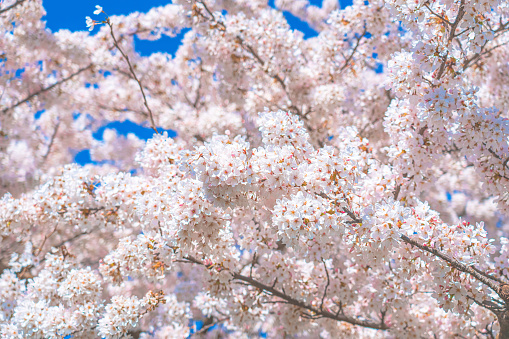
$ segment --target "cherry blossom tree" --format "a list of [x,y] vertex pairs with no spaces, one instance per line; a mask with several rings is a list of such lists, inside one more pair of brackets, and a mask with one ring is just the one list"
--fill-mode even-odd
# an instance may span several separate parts
[[[0,3],[1,51],[0,142],[0,337],[4,338],[257,338],[509,338],[509,2],[500,0],[357,0],[343,10],[335,0],[324,0],[320,8],[304,0],[178,0],[147,12],[111,17],[98,5],[84,21],[92,32],[49,31],[41,18],[46,14],[41,0],[5,0]],[[143,58],[134,50],[134,37],[151,40],[185,34],[175,56],[159,52]],[[107,128],[101,141],[93,133],[110,122],[128,120],[154,129],[154,137],[146,141]],[[307,39],[286,22],[287,12],[309,25],[318,35]],[[89,148],[93,162],[82,167],[72,163],[76,152]],[[175,139],[162,131],[176,130]]]

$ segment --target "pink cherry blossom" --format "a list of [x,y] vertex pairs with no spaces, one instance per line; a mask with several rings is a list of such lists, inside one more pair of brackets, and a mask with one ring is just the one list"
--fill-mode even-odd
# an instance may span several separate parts
[[[506,1],[424,0],[354,0],[352,5],[341,9],[337,1],[327,0],[317,7],[306,0],[276,2],[233,0],[181,0],[141,13],[109,17],[100,5],[90,10],[101,19],[86,18],[86,26],[96,33],[48,30],[42,1],[5,0],[0,6],[2,91],[0,105],[0,338],[186,338],[191,337],[252,338],[509,338],[509,6]],[[135,39],[154,40],[183,34],[178,51],[141,56],[134,47]],[[145,141],[132,134],[122,135],[108,124],[127,121],[153,129],[154,135]],[[317,35],[307,38],[286,20],[289,13],[307,24]],[[73,163],[77,151],[88,150],[92,161],[84,166]],[[175,130],[175,138],[162,130]]]

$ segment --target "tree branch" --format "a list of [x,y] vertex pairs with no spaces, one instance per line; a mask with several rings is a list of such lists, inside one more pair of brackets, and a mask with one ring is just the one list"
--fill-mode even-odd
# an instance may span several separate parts
[[221,323],[225,321],[230,319],[229,317],[225,317],[203,327],[199,330],[194,333],[190,334],[189,338],[191,338],[194,336],[204,334],[212,327]]
[[450,26],[451,26],[449,35],[448,40],[448,42],[450,42],[454,39],[455,35],[455,32],[459,24],[465,13],[464,7],[465,5],[465,0],[461,0],[460,7],[458,11],[458,13],[455,20]]
[[[362,320],[357,317],[347,316],[343,314],[334,314],[328,311],[323,311],[294,298],[286,294],[284,290],[280,291],[271,286],[265,284],[247,276],[245,276],[235,272],[231,272],[233,279],[242,281],[262,291],[279,298],[292,305],[312,312],[311,316],[314,318],[326,318],[338,321],[346,322],[350,324],[373,329],[385,330],[389,328],[387,325],[369,320]],[[188,262],[190,262],[204,266],[209,269],[213,267],[213,265],[208,265],[197,259],[189,256],[185,258]]]
[[54,130],[51,137],[50,142],[45,153],[42,158],[43,162],[43,164],[50,153],[53,144],[57,133],[61,122],[62,121],[58,120]]
[[[240,36],[236,36],[236,39],[242,48],[252,55],[257,62],[262,66],[264,72],[270,77],[278,82],[281,86],[291,104],[289,108],[295,110],[299,116],[303,116],[301,110],[296,106],[291,102],[293,102],[287,90],[287,86],[285,84],[283,79],[277,74],[272,74],[264,68],[265,62],[250,45],[246,44],[244,40]],[[206,5],[203,1],[199,1],[211,17],[211,20],[199,12],[197,13],[207,20],[210,20],[218,24],[221,30],[224,31],[226,30],[226,26],[221,22],[216,20],[213,14]]]
[[9,110],[13,109],[29,101],[35,97],[52,89],[70,80],[84,71],[90,69],[93,65],[91,64],[86,67],[80,69],[76,72],[65,78],[64,78],[57,82],[51,85],[36,92],[31,94],[24,99],[18,102],[12,106],[3,109],[2,114],[6,114]]
[[352,59],[358,48],[360,44],[360,42],[367,32],[366,28],[364,28],[364,30],[362,34],[357,38],[356,44],[353,49],[351,53],[345,61],[343,66],[340,69],[340,73],[349,66],[350,62]]
[[327,283],[325,287],[321,302],[320,307],[320,311],[323,311],[323,306],[325,298],[327,294],[327,290],[330,284],[330,278],[326,264],[324,260],[322,258],[322,260],[324,267],[327,279]]
[[153,130],[158,134],[160,134],[156,127],[156,125],[154,121],[153,114],[148,104],[144,89],[139,79],[134,71],[133,67],[128,56],[124,52],[119,45],[117,40],[114,34],[113,27],[109,17],[105,20],[110,29],[110,33],[114,41],[115,46],[120,52],[123,57],[126,61],[128,65],[130,71],[135,81],[137,82],[143,97],[144,105],[148,111],[150,123]]
[[15,7],[16,7],[26,1],[27,0],[17,0],[15,3],[5,8],[0,10],[0,14],[2,14],[6,12]]
[[432,254],[447,262],[454,268],[459,271],[469,274],[479,281],[488,286],[498,294],[500,290],[500,286],[491,280],[486,277],[485,274],[481,274],[476,270],[471,267],[466,265],[447,255],[437,249],[421,244],[416,241],[411,239],[405,235],[402,235],[400,238],[405,242],[420,249],[424,251]]
[[452,23],[448,20],[442,16],[433,11],[429,6],[427,2],[426,4],[423,5],[432,13],[432,14],[441,19],[441,20],[449,25],[452,25]]

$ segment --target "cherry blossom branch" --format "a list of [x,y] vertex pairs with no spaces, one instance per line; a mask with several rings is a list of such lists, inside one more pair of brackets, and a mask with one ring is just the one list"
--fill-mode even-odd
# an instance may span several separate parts
[[26,1],[27,0],[17,0],[15,3],[5,8],[0,10],[0,14],[2,14],[10,10],[11,9],[16,7]]
[[447,262],[454,268],[459,271],[469,274],[479,281],[486,285],[499,294],[500,290],[500,286],[492,281],[493,277],[489,276],[489,279],[485,274],[481,274],[470,266],[464,264],[447,255],[435,248],[421,244],[416,241],[409,238],[405,235],[402,235],[400,238],[405,242],[420,249],[424,251],[432,254]]
[[[483,56],[490,53],[491,52],[496,49],[505,45],[509,44],[509,41],[505,41],[507,42],[501,43],[489,49],[479,53],[477,53],[470,58],[466,60],[462,67],[462,71],[464,71],[470,67],[478,61]],[[482,50],[484,47],[486,46],[482,46]]]
[[489,279],[491,279],[501,284],[504,284],[505,282],[499,278],[488,274],[480,270],[474,266],[473,265],[469,267],[471,267],[480,274],[484,276]]
[[204,18],[209,21],[212,21],[218,25],[220,25],[223,31],[226,30],[226,27],[223,22],[219,21],[216,20],[214,15],[203,1],[196,1],[199,3],[203,6],[206,11],[207,11],[208,15],[210,15],[211,19],[208,18],[204,16],[198,8],[199,7],[193,6],[193,9],[195,12],[196,13]]
[[61,122],[62,121],[58,120],[53,132],[50,139],[50,143],[48,145],[47,150],[43,156],[42,159],[44,163],[51,151],[52,146],[54,143],[55,138],[59,128]]
[[160,134],[156,127],[155,120],[154,122],[153,114],[148,104],[147,100],[143,86],[140,81],[135,72],[129,58],[121,48],[119,45],[117,40],[114,34],[113,27],[109,17],[105,20],[110,29],[110,34],[113,39],[115,47],[119,50],[121,54],[127,63],[130,71],[134,79],[137,83],[140,89],[143,98],[144,104],[148,112],[149,116],[150,123],[153,130],[158,134]]
[[[380,323],[368,320],[362,320],[357,317],[347,316],[343,314],[336,313],[336,314],[326,311],[318,309],[286,294],[284,290],[280,291],[272,286],[267,285],[250,277],[235,272],[231,272],[234,280],[239,280],[264,292],[281,299],[286,303],[315,313],[311,316],[314,318],[326,318],[338,321],[350,323],[350,324],[368,328],[383,330],[387,330],[389,326],[383,323]],[[213,265],[207,265],[203,262],[191,256],[186,256],[185,261],[201,265],[209,269],[213,267]]]
[[283,292],[279,291],[272,287],[264,284],[254,279],[235,273],[233,274],[234,279],[240,280],[245,282],[263,291],[270,292],[271,295],[281,298],[289,304],[308,310],[314,313],[318,316],[338,321],[346,322],[355,325],[368,328],[379,329],[384,330],[389,329],[387,325],[366,320],[361,320],[357,318],[349,316],[340,315],[336,315],[328,311],[322,311],[304,303],[287,295]]
[[448,25],[452,25],[452,23],[448,20],[442,16],[438,14],[431,9],[428,4],[429,2],[428,0],[428,3],[425,3],[424,6],[425,7],[434,15],[439,18],[444,22],[448,24]]
[[43,248],[45,244],[48,239],[49,238],[56,232],[58,225],[58,223],[57,223],[52,231],[48,234],[44,235],[44,238],[41,244],[34,252],[34,256],[38,256],[42,251]]
[[445,67],[447,63],[448,57],[449,52],[448,51],[444,57],[443,57],[441,65],[440,65],[438,73],[436,79],[439,80],[440,80],[443,75],[446,68],[447,67]]
[[76,72],[65,78],[64,78],[57,82],[36,92],[31,94],[24,99],[19,101],[12,106],[3,109],[2,114],[6,114],[9,110],[13,109],[29,101],[35,97],[48,91],[70,80],[81,73],[89,69],[94,65],[92,64],[91,64],[86,67],[80,69]]
[[448,42],[451,42],[455,37],[455,32],[459,24],[465,13],[465,8],[464,10],[465,4],[465,0],[461,0],[460,6],[455,21],[449,26],[451,26],[449,35],[448,40]]
[[[449,43],[455,39],[453,38],[455,38],[464,33],[463,31],[461,34],[455,35],[455,32],[459,24],[465,13],[465,0],[461,0],[460,7],[457,15],[454,22],[450,23],[449,21],[445,21],[449,24],[450,28],[448,40],[448,44]],[[442,58],[442,62],[439,68],[436,78],[438,80],[440,80],[444,73],[447,65],[448,60],[449,50],[446,55]],[[432,12],[431,9],[427,8]]]
[[398,200],[399,195],[401,190],[401,186],[403,185],[400,184],[398,185],[397,185],[394,191],[394,199],[395,201]]
[[366,34],[367,33],[367,29],[365,27],[364,30],[362,34],[357,38],[356,44],[353,49],[351,53],[346,59],[343,66],[341,67],[340,72],[340,73],[349,66],[350,62],[351,61],[359,46],[362,39]]
[[[326,297],[328,288],[330,284],[330,278],[326,264],[324,260],[322,258],[322,260],[324,267],[327,279],[327,283],[325,287],[323,295],[321,301],[320,307],[320,311],[323,311],[323,306],[325,298]],[[382,323],[383,325],[383,320]]]
[[[240,46],[254,57],[255,60],[261,65],[263,70],[267,75],[275,80],[280,84],[288,99],[292,103],[292,100],[287,90],[287,87],[282,78],[277,74],[271,74],[265,67],[265,62],[250,45],[246,44],[244,40],[240,36],[236,36],[236,39]],[[211,17],[211,19],[204,16],[199,10],[195,9],[195,11],[207,20],[217,23],[222,31],[226,31],[226,26],[221,21],[217,21],[214,15],[203,1],[198,1],[204,8]],[[289,108],[295,110],[299,116],[303,116],[301,110],[297,107],[295,105],[291,104]]]
[[495,303],[484,300],[484,301],[477,300],[477,299],[469,295],[467,295],[467,298],[471,300],[478,305],[489,310],[493,312],[500,312],[504,310],[504,308],[499,305],[495,304]]
[[222,318],[214,322],[203,327],[199,330],[198,331],[191,334],[190,334],[189,338],[192,338],[193,336],[200,335],[205,333],[212,327],[230,319],[229,317],[224,317],[226,318]]
[[[461,272],[468,273],[476,279],[489,287],[493,290],[505,301],[509,301],[508,296],[502,293],[502,286],[509,286],[504,284],[504,282],[498,278],[481,271],[475,267],[466,265],[460,262],[448,255],[435,248],[421,244],[405,235],[401,235],[400,237],[403,241],[424,251],[430,253],[447,262],[454,268]],[[357,218],[353,212],[346,208],[342,210],[352,218],[352,222],[361,223],[361,219]]]

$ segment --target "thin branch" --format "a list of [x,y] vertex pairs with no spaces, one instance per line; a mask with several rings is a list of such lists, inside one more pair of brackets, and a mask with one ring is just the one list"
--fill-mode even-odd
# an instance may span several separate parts
[[131,112],[137,114],[139,114],[145,117],[148,117],[148,114],[146,112],[140,111],[135,110],[127,107],[123,108],[113,107],[109,107],[102,104],[98,104],[98,107],[101,109],[110,111],[114,112],[125,113]]
[[444,253],[435,248],[420,244],[416,241],[409,238],[405,235],[402,235],[400,238],[405,242],[420,249],[424,251],[432,254],[447,262],[454,268],[459,271],[469,274],[479,281],[488,286],[498,294],[500,290],[500,286],[492,281],[491,279],[486,278],[484,274],[479,273],[471,267],[464,264]]
[[357,50],[363,37],[366,35],[367,31],[367,30],[365,27],[364,30],[362,34],[357,38],[356,44],[353,49],[351,53],[347,59],[345,61],[343,66],[341,67],[340,72],[340,73],[345,69],[347,68],[349,64]]
[[440,80],[443,75],[443,74],[445,70],[445,65],[446,67],[449,52],[447,52],[447,54],[443,57],[442,62],[442,64],[440,65],[438,73],[436,78],[438,79],[436,80]]
[[[264,72],[270,77],[275,80],[280,84],[288,99],[291,103],[293,102],[287,90],[287,87],[283,79],[277,74],[272,74],[264,67],[266,63],[265,62],[250,45],[246,44],[244,40],[240,36],[236,36],[236,40],[243,49],[251,54],[257,62],[261,65]],[[212,18],[208,18],[199,11],[196,12],[205,19],[214,22],[219,26],[221,31],[226,31],[226,26],[221,21],[217,21],[214,15],[203,1],[198,1],[204,8],[210,16]],[[301,110],[295,105],[291,104],[289,108],[295,110],[299,116],[303,116]]]
[[[509,41],[505,41],[507,42],[501,43],[491,48],[480,53],[477,53],[467,60],[465,62],[462,67],[462,71],[464,71],[470,67],[478,61],[483,56],[502,46],[509,44]],[[485,46],[481,47],[484,48],[484,47]]]
[[449,25],[453,25],[452,24],[449,20],[446,19],[442,16],[438,14],[431,9],[427,3],[424,6],[434,15],[436,16]]
[[202,84],[201,79],[200,77],[198,87],[196,92],[196,96],[194,101],[192,105],[196,110],[198,105],[200,97],[200,91]]
[[400,184],[395,188],[394,195],[394,200],[397,200],[401,190],[401,184]]
[[324,302],[327,292],[327,290],[330,284],[330,278],[326,264],[324,259],[322,257],[322,260],[324,267],[327,279],[327,283],[325,287],[323,295],[321,301],[320,307],[320,311],[323,311],[323,306]]
[[90,69],[93,65],[91,64],[86,67],[80,69],[76,72],[65,78],[64,78],[57,82],[51,85],[36,92],[31,94],[24,99],[19,101],[15,104],[12,106],[3,109],[2,114],[6,114],[9,110],[13,109],[29,101],[35,97],[52,89],[70,80],[84,71]]
[[504,310],[504,307],[499,306],[491,302],[487,301],[480,301],[469,295],[467,295],[467,298],[471,300],[478,305],[491,311],[495,313],[500,312]]
[[344,313],[343,306],[341,301],[340,300],[338,306],[337,304],[338,308],[338,309],[335,315],[338,316],[340,313],[344,315]]
[[253,256],[250,268],[249,278],[250,276],[252,279],[252,274],[253,266],[255,265],[257,257],[257,253],[255,252]]
[[[197,1],[202,4],[204,8],[211,17],[213,22],[217,23],[219,25],[224,29],[222,30],[226,30],[226,27],[223,22],[219,21],[216,20],[214,15],[213,14],[209,9],[206,4],[202,1]],[[208,20],[211,20],[202,15],[202,13],[198,11],[199,14],[203,17]]]
[[480,270],[474,266],[472,265],[471,267],[477,272],[480,274],[501,284],[504,284],[504,281],[503,281],[499,278],[488,274]]
[[[292,305],[313,312],[312,317],[326,318],[338,321],[346,322],[350,324],[373,329],[385,330],[389,328],[387,325],[372,321],[359,319],[358,317],[348,316],[341,314],[334,314],[328,311],[323,311],[296,299],[286,294],[284,290],[280,291],[272,287],[247,276],[245,276],[235,272],[231,272],[233,279],[242,281],[256,288],[273,296],[281,299]],[[213,267],[213,265],[206,265],[201,261],[192,257],[186,257],[185,259],[189,262],[201,265],[209,269]]]
[[[506,299],[500,294],[502,290],[503,282],[499,279],[482,272],[476,268],[464,264],[435,248],[425,245],[421,244],[405,235],[401,235],[400,237],[403,241],[424,251],[432,254],[449,263],[449,265],[459,271],[469,274],[476,279],[489,287],[494,291],[504,300]],[[343,211],[349,215],[353,219],[352,222],[363,222],[359,219],[354,215],[354,213],[346,208],[343,208]],[[500,284],[493,282],[500,282]]]
[[[242,47],[245,47],[250,54],[254,56],[258,63],[263,67],[265,66],[265,63],[261,58],[254,50],[251,45],[246,45],[241,37],[237,36],[237,40]],[[269,73],[266,71],[269,76],[277,81],[282,87],[286,92],[286,86],[282,78],[278,75],[277,74],[273,75]]]
[[342,210],[346,213],[347,213],[348,216],[353,219],[351,222],[352,223],[362,223],[362,219],[360,219],[351,211],[345,207]]
[[45,153],[42,158],[43,164],[46,160],[46,159],[50,153],[53,144],[57,133],[61,122],[62,121],[58,120],[54,130],[51,137],[50,142]]
[[16,7],[26,1],[27,0],[17,0],[15,3],[5,8],[0,10],[0,14],[2,14],[6,12],[15,7]]
[[375,322],[368,320],[360,320],[359,318],[355,317],[340,315],[336,316],[336,315],[330,312],[317,309],[303,302],[293,298],[287,295],[283,292],[277,290],[271,287],[253,279],[239,274],[235,272],[233,275],[234,279],[244,281],[257,288],[264,291],[270,292],[273,296],[278,297],[293,305],[301,308],[306,309],[314,313],[318,316],[338,321],[341,321],[367,328],[379,329],[383,330],[388,329],[388,326]]
[[114,34],[112,22],[107,17],[106,22],[110,29],[110,34],[113,38],[115,47],[119,50],[121,54],[126,61],[128,65],[130,71],[135,81],[137,82],[143,97],[144,104],[149,114],[149,118],[151,125],[152,129],[158,134],[160,134],[156,127],[156,125],[154,121],[153,114],[148,104],[144,89],[141,83],[134,70],[129,58],[121,48],[119,45],[117,40]]
[[223,322],[230,319],[229,317],[225,317],[225,318],[220,319],[215,322],[212,323],[203,327],[198,331],[194,333],[190,334],[189,338],[191,338],[196,335],[200,335],[206,333],[210,328]]
[[[507,167],[509,157],[508,159],[507,157],[504,161],[503,158],[496,153],[490,148],[486,147],[487,150],[496,158],[501,161],[503,161],[503,167],[505,172],[505,168],[508,168],[509,170],[509,167]],[[506,176],[502,175],[499,175],[502,177],[508,180],[509,180]],[[483,143],[484,146],[486,146],[486,143]]]
[[58,248],[69,242],[71,242],[83,236],[92,233],[90,232],[81,232],[83,233],[79,233],[70,238],[66,239],[62,241],[58,244],[52,247],[54,247]]
[[380,311],[381,315],[381,324],[385,324],[385,319],[387,311],[387,309],[382,310]]
[[50,233],[45,235],[43,240],[40,246],[35,250],[33,255],[36,256],[37,256],[41,253],[44,246],[48,238],[50,238],[56,231],[58,226],[58,222]]

